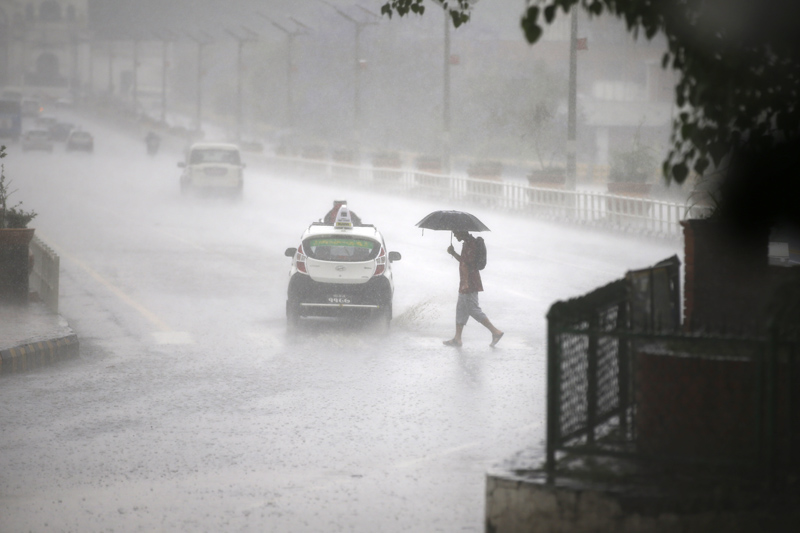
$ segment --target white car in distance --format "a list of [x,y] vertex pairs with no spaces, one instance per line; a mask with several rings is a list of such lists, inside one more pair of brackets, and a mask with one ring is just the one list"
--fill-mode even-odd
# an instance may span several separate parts
[[224,143],[201,142],[192,144],[186,152],[186,160],[178,163],[178,167],[184,169],[180,179],[181,193],[188,193],[192,192],[218,194],[224,194],[236,197],[241,197],[243,189],[243,170],[245,166],[242,162],[239,148],[236,144]]

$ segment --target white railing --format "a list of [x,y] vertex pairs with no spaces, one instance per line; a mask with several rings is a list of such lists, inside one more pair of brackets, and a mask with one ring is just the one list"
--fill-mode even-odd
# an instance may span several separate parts
[[597,192],[536,187],[506,181],[471,178],[465,175],[432,173],[409,169],[369,167],[293,157],[274,156],[267,159],[280,171],[319,177],[324,180],[353,182],[404,193],[449,199],[488,206],[527,214],[546,219],[609,228],[615,230],[675,239],[682,235],[681,220],[706,216],[708,208],[642,197],[626,196]]

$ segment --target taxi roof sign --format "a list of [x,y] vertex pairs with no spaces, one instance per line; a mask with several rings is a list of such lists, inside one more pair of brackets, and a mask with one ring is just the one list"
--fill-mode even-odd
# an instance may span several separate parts
[[349,210],[347,205],[342,205],[339,209],[333,226],[337,229],[352,229],[353,225]]

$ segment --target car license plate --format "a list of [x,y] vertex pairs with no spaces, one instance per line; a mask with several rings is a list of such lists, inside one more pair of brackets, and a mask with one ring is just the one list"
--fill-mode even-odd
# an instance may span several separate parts
[[348,296],[344,295],[332,295],[328,297],[328,301],[329,303],[338,304],[350,304],[351,300]]

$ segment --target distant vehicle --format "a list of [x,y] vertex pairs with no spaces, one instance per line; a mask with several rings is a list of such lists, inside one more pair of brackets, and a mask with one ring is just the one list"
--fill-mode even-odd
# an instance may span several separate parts
[[23,98],[21,103],[22,109],[22,115],[28,117],[39,117],[43,109],[43,108],[38,100],[29,98]]
[[62,142],[66,141],[70,133],[74,128],[74,124],[63,122],[54,122],[49,126],[48,130],[50,134],[52,140],[58,142]]
[[21,104],[15,100],[0,100],[0,138],[5,138],[14,140],[18,140],[21,134],[22,128],[22,119]]
[[88,132],[81,130],[72,130],[66,140],[66,151],[82,151],[93,152],[94,144],[93,136]]
[[59,121],[55,117],[49,116],[44,116],[40,115],[35,118],[35,124],[44,128],[48,129]]
[[286,305],[287,324],[290,329],[297,325],[301,317],[333,317],[374,318],[387,328],[392,318],[392,305],[394,288],[391,263],[402,259],[399,252],[388,252],[382,235],[373,225],[354,226],[346,205],[340,209],[333,226],[322,223],[312,223],[301,236],[301,244],[296,248],[286,248],[285,255],[292,258]]
[[245,166],[241,161],[240,151],[238,145],[226,143],[198,142],[192,145],[186,153],[186,161],[178,163],[178,167],[184,169],[180,179],[181,193],[201,192],[226,193],[237,197],[241,196],[243,188],[243,170]]
[[47,130],[36,129],[38,130],[30,130],[25,133],[22,138],[22,151],[38,150],[52,152],[53,150],[53,143]]

